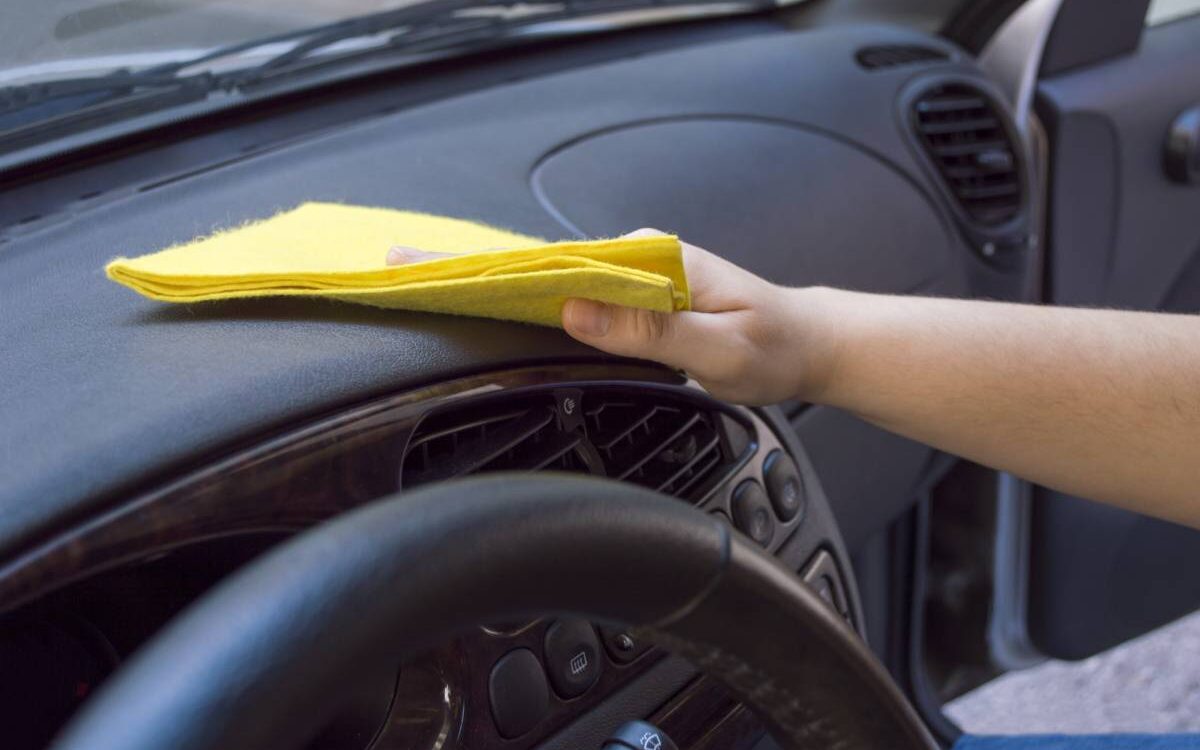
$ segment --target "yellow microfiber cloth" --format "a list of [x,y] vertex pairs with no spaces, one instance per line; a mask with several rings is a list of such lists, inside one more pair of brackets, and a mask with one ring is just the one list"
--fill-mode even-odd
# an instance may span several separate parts
[[[109,278],[153,299],[179,303],[263,296],[314,296],[385,307],[505,319],[559,326],[563,301],[572,296],[666,312],[689,309],[690,297],[678,239],[672,235],[553,243],[459,219],[396,210],[321,203],[307,203],[276,216],[133,259],[118,258],[105,267]],[[455,254],[447,258],[396,266],[385,265],[388,248],[398,245]]]

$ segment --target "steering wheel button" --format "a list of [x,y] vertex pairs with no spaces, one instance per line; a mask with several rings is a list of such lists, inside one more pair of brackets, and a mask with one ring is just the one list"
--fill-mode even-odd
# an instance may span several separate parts
[[766,494],[761,485],[751,478],[740,483],[734,491],[732,501],[733,525],[763,547],[768,547],[774,535],[775,521]]
[[527,733],[535,727],[549,710],[549,692],[544,671],[535,654],[528,649],[521,648],[510,652],[497,661],[491,672],[489,680],[489,699],[496,728],[503,738],[512,739]]
[[785,524],[802,515],[805,505],[805,498],[802,480],[794,461],[780,449],[770,453],[764,462],[764,478],[768,495],[777,515]]
[[602,666],[599,640],[592,625],[585,620],[572,618],[555,621],[547,630],[544,645],[546,668],[555,691],[565,700],[580,696],[593,686],[599,678]]
[[822,599],[830,606],[836,609],[837,605],[834,594],[832,580],[827,576],[822,575],[814,585],[818,595]]

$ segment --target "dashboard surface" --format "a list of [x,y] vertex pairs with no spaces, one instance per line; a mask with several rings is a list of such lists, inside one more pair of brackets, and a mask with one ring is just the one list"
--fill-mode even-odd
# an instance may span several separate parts
[[[87,658],[59,707],[66,716],[99,680],[208,586],[280,539],[359,505],[436,477],[440,458],[409,464],[413,446],[459,434],[482,437],[529,429],[505,452],[506,470],[561,470],[605,474],[621,461],[642,484],[691,502],[747,531],[738,488],[760,483],[789,456],[811,497],[809,511],[787,517],[760,500],[761,517],[778,522],[760,543],[811,583],[861,635],[866,617],[849,564],[857,545],[906,509],[933,452],[832,409],[794,404],[752,412],[715,403],[677,373],[609,357],[549,328],[291,298],[169,306],[143,299],[104,279],[103,264],[117,255],[135,256],[316,200],[390,207],[462,217],[549,239],[614,235],[645,225],[676,233],[782,285],[824,284],[880,292],[1019,298],[1029,283],[1020,267],[985,259],[913,132],[912,93],[951,83],[986,90],[990,84],[958,50],[942,40],[895,27],[862,25],[806,30],[732,20],[724,31],[667,30],[668,43],[641,46],[633,37],[589,41],[592,57],[566,65],[563,49],[535,48],[512,59],[469,60],[419,81],[424,99],[385,79],[363,89],[325,89],[302,107],[262,113],[201,136],[166,137],[48,179],[60,198],[37,207],[44,186],[30,183],[0,213],[0,242],[0,536],[0,614],[19,604],[16,639],[51,628]],[[474,747],[596,747],[615,718],[650,715],[695,748],[718,713],[739,741],[756,741],[763,727],[723,690],[694,682],[691,666],[659,651],[624,664],[610,652],[601,686],[585,697],[559,700],[534,734],[497,739],[491,714],[442,711],[443,687],[480,706],[485,675],[514,647],[537,651],[553,623],[511,631],[473,633],[426,658],[414,685],[376,674],[398,697],[370,688],[369,712],[401,727],[387,742],[411,747],[409,709],[463,717]],[[629,424],[694,414],[642,447],[597,458],[602,416],[629,408],[624,398],[646,413]],[[563,387],[593,406],[591,433],[550,414]],[[896,65],[864,66],[860,53],[878,48],[924,50]],[[430,415],[453,422],[453,430],[428,429]],[[470,404],[489,392],[483,423]],[[721,453],[720,472],[695,462]],[[294,121],[316,117],[324,124],[306,130]],[[467,411],[441,410],[460,397]]]
[[[902,86],[932,71],[978,76],[944,41],[883,26],[850,26],[802,32],[775,30],[554,72],[395,111],[187,175],[151,182],[93,206],[83,199],[68,209],[6,232],[0,248],[0,336],[7,354],[0,362],[3,420],[0,424],[0,556],[9,558],[20,549],[132,490],[276,427],[390,391],[500,366],[607,359],[554,330],[486,321],[390,312],[304,300],[237,302],[171,307],[144,300],[105,280],[101,266],[115,255],[136,255],[314,200],[396,207],[465,217],[557,240],[578,231],[610,235],[647,223],[681,234],[783,284],[827,283],[884,291],[965,294],[980,275],[1001,278],[964,246],[909,142],[894,103]],[[908,43],[941,48],[948,60],[868,71],[855,62],[855,51],[866,45]]]

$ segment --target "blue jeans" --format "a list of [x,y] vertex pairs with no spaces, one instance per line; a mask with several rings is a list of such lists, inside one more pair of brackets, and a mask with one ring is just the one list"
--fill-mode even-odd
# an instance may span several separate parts
[[1118,735],[1064,735],[964,736],[954,745],[953,750],[1200,750],[1200,734],[1170,735],[1122,734]]

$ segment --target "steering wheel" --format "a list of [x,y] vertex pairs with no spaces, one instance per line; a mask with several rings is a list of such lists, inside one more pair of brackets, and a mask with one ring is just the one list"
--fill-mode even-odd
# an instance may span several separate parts
[[389,652],[403,661],[479,623],[557,612],[630,627],[722,681],[765,720],[774,738],[787,750],[850,748],[929,750],[936,747],[917,715],[858,637],[789,570],[715,518],[669,497],[614,481],[565,475],[493,474],[419,489],[360,508],[296,537],[247,566],[190,607],[142,649],[90,701],[53,746],[58,750],[121,748],[125,750],[246,750],[299,747],[330,718],[329,686],[342,684]]

